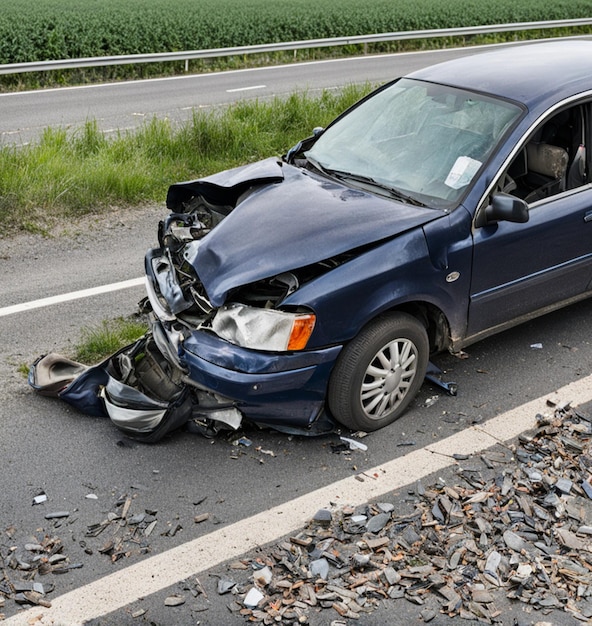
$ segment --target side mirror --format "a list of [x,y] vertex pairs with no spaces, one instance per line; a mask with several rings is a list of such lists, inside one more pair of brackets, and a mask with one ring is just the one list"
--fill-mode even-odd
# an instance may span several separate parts
[[527,203],[523,200],[514,196],[507,194],[500,193],[493,196],[491,204],[485,210],[485,218],[487,223],[502,221],[506,221],[518,223],[524,223],[529,221],[529,212]]

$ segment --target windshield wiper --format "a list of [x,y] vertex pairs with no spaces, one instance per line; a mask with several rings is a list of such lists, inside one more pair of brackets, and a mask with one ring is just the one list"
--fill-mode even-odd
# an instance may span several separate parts
[[379,182],[371,177],[363,175],[333,170],[326,170],[341,180],[349,180],[371,186],[373,188],[384,194],[385,192],[388,196],[412,205],[423,207],[428,206],[415,198],[407,194],[396,188]]
[[382,195],[386,195],[409,204],[426,208],[425,204],[413,197],[404,193],[398,189],[381,183],[369,176],[345,171],[328,168],[322,165],[315,159],[307,155],[308,162],[316,169],[323,174],[327,176],[336,178],[342,181],[351,181],[361,183],[366,186],[368,186],[377,191]]
[[330,176],[332,175],[333,171],[329,169],[326,169],[322,164],[321,166],[320,162],[306,154],[306,158],[308,163],[310,164],[323,175]]
[[426,204],[414,197],[405,193],[398,189],[394,187],[387,187],[392,196],[406,203],[421,207],[428,208],[432,208]]

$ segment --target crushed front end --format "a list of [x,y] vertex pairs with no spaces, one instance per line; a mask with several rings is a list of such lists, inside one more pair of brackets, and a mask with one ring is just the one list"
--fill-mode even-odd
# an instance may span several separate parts
[[332,430],[334,423],[323,411],[328,377],[341,346],[304,350],[315,324],[315,312],[308,310],[281,310],[281,302],[297,288],[302,276],[291,272],[280,272],[244,286],[231,287],[222,303],[213,304],[197,269],[203,239],[227,217],[252,189],[235,190],[235,194],[227,193],[230,204],[215,203],[193,189],[173,203],[170,197],[180,198],[178,188],[169,194],[170,216],[159,225],[159,247],[149,250],[145,258],[146,283],[150,312],[151,330],[154,341],[162,355],[181,375],[181,379],[195,397],[194,418],[203,421],[218,421],[236,429],[243,418],[284,431],[316,433]]

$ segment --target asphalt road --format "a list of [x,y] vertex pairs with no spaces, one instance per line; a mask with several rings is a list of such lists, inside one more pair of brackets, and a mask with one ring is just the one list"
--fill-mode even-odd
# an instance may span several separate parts
[[193,108],[214,107],[228,104],[242,98],[268,98],[285,95],[297,90],[313,92],[317,90],[339,88],[347,84],[379,84],[428,65],[467,54],[465,49],[395,55],[373,56],[225,72],[151,80],[7,94],[0,94],[0,137],[4,143],[23,143],[36,139],[46,126],[75,128],[90,120],[95,120],[103,131],[114,131],[134,128],[155,116],[180,121],[190,117]]
[[[470,347],[466,361],[442,354],[436,361],[460,387],[455,398],[426,383],[409,411],[397,423],[364,439],[369,449],[348,456],[332,454],[331,444],[340,442],[337,436],[309,439],[247,428],[250,447],[239,446],[223,436],[211,441],[182,431],[153,447],[126,441],[108,420],[82,416],[62,403],[32,394],[18,368],[44,352],[66,350],[80,339],[81,328],[133,312],[144,293],[140,286],[1,316],[6,307],[141,276],[144,251],[155,243],[158,218],[166,213],[163,206],[119,215],[115,220],[86,220],[72,225],[68,233],[52,239],[28,234],[10,239],[0,238],[0,379],[0,550],[5,557],[11,546],[21,545],[40,533],[61,537],[70,560],[84,566],[52,579],[56,587],[50,600],[145,558],[136,551],[114,563],[98,550],[107,538],[85,539],[86,528],[105,519],[121,498],[131,497],[133,512],[155,511],[158,523],[148,542],[150,554],[158,554],[219,529],[459,432],[589,375],[592,365],[589,325],[592,302],[583,302]],[[98,87],[0,96],[2,134],[25,141],[47,125],[64,124],[72,127],[92,114],[107,128],[133,126],[134,114],[180,116],[187,106],[212,106],[225,103],[238,93],[250,97],[286,93],[295,89],[333,86],[357,80],[379,82],[459,51],[323,63],[312,65]],[[243,618],[231,616],[213,596],[209,611],[198,615],[163,613],[162,595],[145,600],[149,613],[137,623],[218,624],[243,623]],[[132,619],[122,612],[92,623],[120,624]],[[65,510],[71,514],[61,521],[46,520],[46,513]],[[230,89],[266,84],[265,90],[229,93]],[[32,506],[33,498],[43,491],[49,498],[45,504]],[[11,617],[19,608],[11,601],[0,611]],[[383,617],[363,624],[399,623]],[[205,523],[194,523],[195,515],[209,513]]]

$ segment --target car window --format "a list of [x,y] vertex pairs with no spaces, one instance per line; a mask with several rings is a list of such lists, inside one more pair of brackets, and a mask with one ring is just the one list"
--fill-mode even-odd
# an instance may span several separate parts
[[587,147],[589,140],[589,104],[573,106],[557,113],[543,121],[529,137],[502,177],[497,190],[522,198],[529,204],[584,185],[588,182],[590,151]]
[[497,146],[502,136],[520,115],[521,109],[514,103],[451,87],[407,79],[403,79],[378,92],[327,128],[306,155],[319,164],[328,172],[332,171],[366,177],[389,188],[395,189],[426,204],[442,208],[454,206],[473,180],[477,172]]

